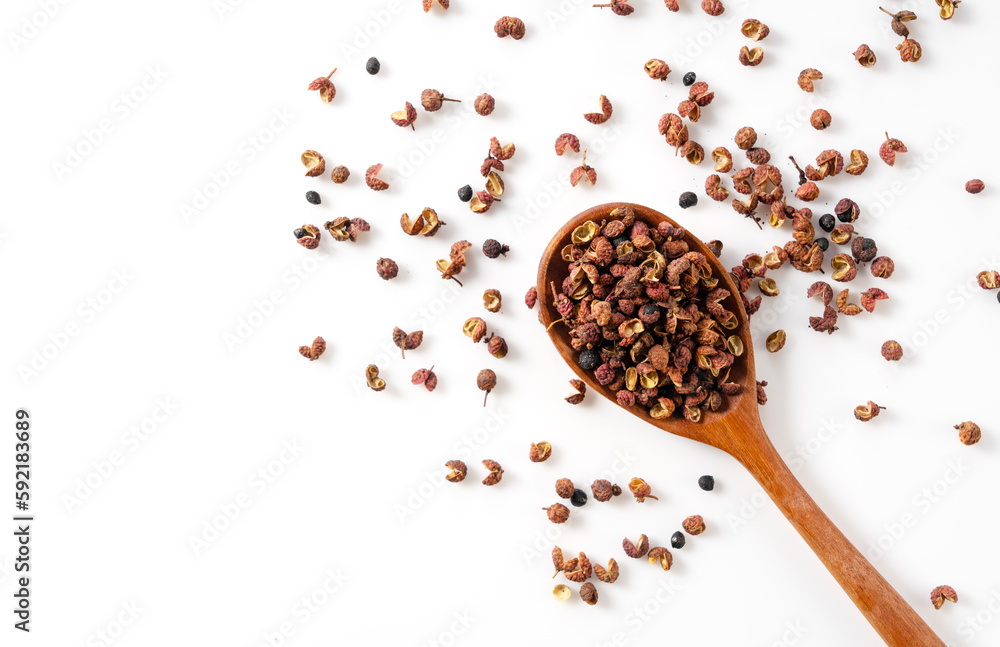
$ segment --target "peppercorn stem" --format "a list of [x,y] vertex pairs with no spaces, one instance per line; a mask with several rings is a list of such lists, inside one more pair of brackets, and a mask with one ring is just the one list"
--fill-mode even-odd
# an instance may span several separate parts
[[458,100],[445,97],[441,97],[441,99],[439,100],[446,101],[457,102],[461,102],[461,100]]
[[895,17],[895,14],[883,8],[884,7],[879,6],[879,8],[880,10],[888,15]]
[[484,396],[484,402],[483,404],[484,408],[485,408],[488,396],[490,394],[491,390],[487,390]]
[[335,67],[328,75],[326,78],[328,79],[339,69]]

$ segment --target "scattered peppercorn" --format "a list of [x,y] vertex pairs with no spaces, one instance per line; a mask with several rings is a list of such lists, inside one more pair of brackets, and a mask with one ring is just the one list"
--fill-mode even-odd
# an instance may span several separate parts
[[854,56],[856,60],[862,67],[869,68],[875,65],[876,61],[876,57],[874,53],[867,44],[861,44],[854,53]]
[[611,0],[611,2],[604,4],[594,4],[593,8],[605,8],[610,7],[615,15],[627,16],[634,12],[634,7],[628,4],[628,0]]
[[572,593],[570,588],[565,585],[560,584],[554,587],[553,594],[556,600],[563,601],[568,600],[571,596]]
[[835,207],[834,212],[839,220],[844,223],[852,223],[856,222],[860,215],[860,208],[857,203],[850,199],[844,198],[839,201]]
[[806,68],[800,72],[797,82],[801,89],[807,92],[813,92],[815,88],[813,81],[823,79],[823,75],[819,70],[812,68]]
[[570,511],[567,507],[560,503],[556,503],[546,508],[542,508],[547,512],[548,519],[553,523],[560,524],[564,523],[568,520]]
[[651,488],[642,478],[634,477],[629,484],[629,489],[632,493],[638,503],[644,503],[646,498],[657,500],[659,499],[655,496],[651,495]]
[[715,478],[709,475],[703,475],[698,480],[698,484],[701,489],[705,491],[710,491],[714,490],[715,484]]
[[759,41],[764,39],[769,33],[769,29],[767,25],[756,19],[746,19],[741,26],[741,33],[748,38],[754,41]]
[[701,8],[708,14],[712,16],[719,16],[725,11],[723,4],[720,0],[701,0]]
[[596,184],[597,177],[596,170],[589,166],[586,161],[587,149],[584,149],[583,154],[583,160],[581,165],[577,167],[571,172],[570,179],[571,185],[575,187],[579,183],[581,179],[586,179],[592,186]]
[[374,391],[379,392],[385,389],[386,385],[385,381],[379,377],[379,369],[375,364],[367,366],[365,373],[367,386]]
[[525,304],[529,309],[533,309],[537,301],[537,287],[533,286],[527,290],[525,297]]
[[697,205],[698,201],[698,198],[696,194],[692,192],[685,192],[680,195],[679,201],[679,205],[682,209],[686,209]]
[[819,225],[822,230],[827,233],[832,232],[836,224],[835,218],[833,214],[828,213],[821,216],[819,220]]
[[704,532],[706,528],[704,520],[700,515],[695,515],[687,517],[684,521],[682,525],[685,531],[693,536],[699,535]]
[[953,17],[956,6],[963,0],[936,0],[936,1],[940,8],[940,16],[942,20],[948,20]]
[[317,226],[306,224],[297,229],[293,232],[298,243],[307,249],[315,249],[318,247],[321,234]]
[[645,64],[644,69],[649,77],[655,80],[665,80],[671,71],[668,65],[662,59],[651,59]]
[[622,543],[625,554],[630,557],[636,559],[644,557],[647,553],[649,549],[649,542],[646,535],[642,534],[634,544],[628,537],[624,538]]
[[300,346],[298,350],[301,355],[311,361],[317,360],[326,351],[326,343],[323,337],[317,336],[310,346]]
[[580,595],[584,602],[591,606],[596,605],[598,601],[598,594],[593,583],[587,582],[581,586]]
[[856,419],[862,422],[867,422],[878,416],[881,411],[885,407],[881,407],[872,401],[868,401],[867,404],[857,406],[854,410],[854,415]]
[[575,489],[571,498],[571,504],[576,507],[580,507],[586,504],[587,500],[587,494],[583,490],[579,489]]
[[958,599],[956,591],[951,586],[941,585],[932,590],[930,598],[935,609],[940,609],[946,600],[957,604]]
[[380,258],[377,262],[377,273],[382,279],[387,281],[396,278],[398,274],[398,266],[395,261],[389,258]]
[[979,179],[974,179],[968,181],[965,186],[966,191],[971,194],[977,194],[983,191],[985,187],[985,183]]
[[435,112],[441,109],[444,101],[455,102],[460,102],[460,100],[453,99],[445,97],[442,93],[435,89],[425,89],[421,95],[421,104],[425,111],[430,112]]
[[422,0],[424,13],[429,12],[434,5],[435,1],[443,10],[447,10],[450,5],[450,0]]
[[500,482],[503,472],[503,470],[499,463],[490,459],[486,459],[481,461],[484,466],[491,473],[484,479],[482,483],[487,486],[492,486]]
[[417,331],[408,334],[399,328],[395,326],[392,337],[394,344],[401,349],[402,356],[405,360],[405,350],[410,350],[418,348],[422,344],[423,331]]
[[574,485],[570,479],[566,478],[559,478],[555,484],[555,491],[560,498],[569,499],[573,496],[575,489]]
[[325,160],[321,154],[313,150],[306,150],[300,157],[302,164],[307,168],[305,175],[308,177],[316,177],[323,174],[325,170]]
[[876,277],[885,278],[891,277],[894,271],[894,263],[891,258],[883,256],[874,259],[870,268],[872,275]]
[[828,238],[824,237],[821,237],[814,240],[813,243],[819,247],[824,252],[828,250],[830,242]]
[[495,259],[502,255],[505,256],[510,249],[510,247],[500,243],[494,239],[487,239],[484,243],[482,248],[484,255],[491,259]]
[[681,531],[677,531],[671,535],[671,547],[675,549],[680,549],[684,547],[686,543],[685,535]]
[[473,195],[473,188],[469,185],[465,185],[458,190],[458,195],[459,199],[463,202],[468,202],[472,199]]
[[444,464],[450,471],[445,477],[447,481],[456,483],[465,480],[467,473],[467,466],[462,460],[450,460]]
[[379,60],[375,57],[370,57],[366,64],[366,71],[371,75],[375,75],[379,73],[380,69],[380,64]]
[[602,124],[608,121],[613,113],[613,107],[609,99],[604,95],[600,95],[599,101],[601,112],[592,112],[583,114],[584,119],[593,124],[598,125]]
[[507,356],[508,349],[506,341],[501,337],[497,335],[492,335],[488,340],[487,344],[488,346],[488,352],[494,357],[498,359],[502,359]]
[[320,98],[325,103],[329,103],[336,97],[336,89],[330,78],[339,68],[335,68],[325,77],[321,77],[317,78],[310,83],[307,89],[309,91],[319,91]]
[[331,174],[331,178],[334,183],[339,184],[346,182],[350,175],[349,169],[345,166],[340,165],[334,168]]
[[682,82],[684,86],[690,86],[694,84],[697,77],[695,72],[688,72],[683,76]]
[[830,126],[832,118],[829,112],[824,109],[817,109],[811,114],[810,122],[813,128],[817,130],[822,130],[827,128]]
[[525,24],[521,19],[509,16],[504,16],[497,21],[494,28],[497,37],[501,38],[509,36],[515,40],[519,40],[525,36]]
[[959,437],[961,442],[969,447],[979,442],[981,438],[981,429],[975,422],[967,421],[953,427],[959,431]]
[[897,153],[904,153],[908,152],[904,143],[898,139],[890,138],[886,131],[886,140],[880,145],[879,153],[882,160],[889,166],[894,166]]
[[897,341],[889,340],[882,345],[881,354],[886,361],[899,361],[903,356],[903,348]]
[[433,366],[429,369],[420,369],[415,372],[411,378],[411,383],[414,385],[423,385],[428,392],[433,392],[437,385],[438,379],[433,370]]
[[764,53],[762,47],[756,47],[750,48],[744,45],[739,52],[739,62],[745,66],[758,66],[763,60]]
[[306,194],[306,200],[311,204],[317,205],[321,204],[321,200],[320,196],[317,192],[313,191],[308,191]]
[[546,441],[544,441],[537,443],[532,443],[529,453],[529,459],[532,462],[543,462],[551,456],[552,447],[550,443]]
[[583,402],[586,394],[586,385],[582,380],[576,379],[570,380],[570,385],[577,391],[574,394],[564,399],[570,404],[577,405]]
[[488,116],[495,110],[495,100],[489,93],[484,93],[476,98],[474,102],[474,108],[477,113],[482,116]]
[[377,177],[383,168],[383,164],[379,163],[369,167],[366,171],[365,177],[367,186],[374,191],[382,191],[389,188],[389,184]]
[[603,479],[599,479],[592,482],[591,490],[595,499],[601,502],[608,502],[615,494],[616,488],[618,493],[620,493],[620,488],[611,484],[609,481]]
[[618,579],[619,573],[619,568],[617,562],[612,558],[610,558],[607,569],[606,569],[599,564],[593,564],[594,575],[601,581],[607,583],[613,583]]
[[488,396],[495,387],[496,387],[497,381],[495,372],[489,369],[483,369],[477,376],[477,386],[480,390],[485,392],[483,406],[485,407]]
[[648,562],[651,564],[659,563],[663,571],[669,571],[672,566],[673,559],[671,553],[666,548],[660,547],[656,547],[651,549],[647,555]]
[[785,331],[781,329],[779,329],[770,334],[766,339],[765,344],[767,351],[773,353],[780,351],[786,343],[787,335]]

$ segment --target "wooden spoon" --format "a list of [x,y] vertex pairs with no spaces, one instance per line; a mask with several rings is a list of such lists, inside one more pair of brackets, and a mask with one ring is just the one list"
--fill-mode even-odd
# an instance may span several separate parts
[[[732,332],[742,339],[746,350],[733,367],[730,380],[744,386],[739,394],[727,397],[727,409],[718,412],[704,411],[701,423],[692,423],[680,417],[653,420],[642,406],[625,407],[628,411],[664,431],[716,447],[736,458],[754,477],[824,564],[887,645],[894,647],[944,647],[944,643],[839,530],[797,481],[768,438],[760,422],[757,403],[753,346],[746,313],[738,296],[738,289],[728,272],[702,242],[688,233],[685,239],[691,250],[706,255],[720,286],[730,291],[731,296],[722,304],[738,316],[738,327]],[[676,227],[680,226],[669,218],[647,207],[626,203],[611,203],[591,208],[568,221],[549,243],[540,262],[537,283],[542,323],[547,327],[560,318],[554,307],[550,284],[560,286],[568,273],[567,263],[561,258],[561,250],[569,243],[572,231],[590,219],[600,224],[615,207],[627,206],[653,229],[663,220]],[[561,356],[591,389],[617,403],[615,394],[597,382],[592,373],[581,369],[576,360],[578,353],[571,348],[567,326],[557,323],[549,328],[549,334]]]

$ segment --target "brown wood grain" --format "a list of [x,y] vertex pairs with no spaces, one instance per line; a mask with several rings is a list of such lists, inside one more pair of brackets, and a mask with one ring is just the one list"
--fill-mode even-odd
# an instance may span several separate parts
[[[753,347],[746,313],[738,296],[739,292],[729,273],[703,243],[689,232],[686,239],[691,249],[706,255],[720,284],[732,294],[723,304],[738,316],[739,324],[734,332],[744,341],[745,355],[734,365],[730,380],[744,385],[741,393],[727,398],[727,409],[716,412],[704,412],[702,423],[693,423],[679,417],[655,420],[640,406],[622,408],[664,431],[713,446],[733,456],[750,472],[820,559],[886,644],[892,647],[944,647],[944,643],[827,517],[790,471],[767,436],[760,421],[756,397]],[[560,318],[553,306],[552,283],[560,287],[569,269],[560,254],[575,228],[588,220],[601,221],[616,207],[628,206],[653,229],[663,220],[681,226],[661,213],[646,207],[629,203],[610,203],[591,208],[568,221],[547,245],[539,266],[537,288],[542,323],[547,327]],[[615,394],[595,380],[592,373],[579,369],[565,324],[555,323],[548,332],[558,352],[590,389],[617,404]]]

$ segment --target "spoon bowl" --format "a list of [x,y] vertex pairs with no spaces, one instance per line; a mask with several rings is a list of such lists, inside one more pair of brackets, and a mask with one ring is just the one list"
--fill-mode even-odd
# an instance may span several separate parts
[[[755,367],[749,321],[736,285],[729,273],[704,243],[688,232],[684,239],[691,250],[704,255],[721,287],[731,292],[722,305],[737,316],[738,325],[730,332],[743,340],[744,352],[731,367],[730,380],[742,386],[738,394],[726,396],[723,410],[703,412],[701,421],[696,423],[677,416],[655,419],[640,405],[622,408],[661,430],[719,448],[737,459],[754,477],[821,560],[879,635],[891,647],[944,647],[944,643],[826,516],[793,475],[768,438],[760,422],[756,393]],[[653,230],[663,221],[677,228],[682,226],[656,210],[639,205],[619,202],[595,206],[570,219],[554,236],[544,251],[539,267],[537,287],[541,321],[560,355],[592,391],[606,397],[619,406],[614,392],[597,381],[592,373],[580,367],[566,326],[558,322],[560,317],[553,304],[552,285],[560,286],[569,273],[568,264],[560,255],[575,229],[589,220],[599,223],[618,207],[628,207]]]

